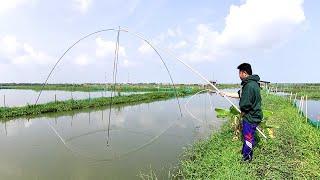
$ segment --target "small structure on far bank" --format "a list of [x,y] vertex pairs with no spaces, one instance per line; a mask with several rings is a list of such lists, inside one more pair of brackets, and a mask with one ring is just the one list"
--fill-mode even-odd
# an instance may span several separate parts
[[268,81],[259,81],[259,84],[261,88],[264,88],[268,89],[268,85],[271,83]]
[[[202,88],[209,89],[213,89],[213,87],[209,84],[204,84],[203,83]],[[215,86],[217,85],[217,81],[208,81]]]

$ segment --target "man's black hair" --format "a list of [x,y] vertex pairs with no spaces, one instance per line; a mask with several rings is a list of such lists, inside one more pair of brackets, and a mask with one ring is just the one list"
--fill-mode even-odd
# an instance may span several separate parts
[[245,71],[248,75],[252,75],[252,69],[250,64],[248,63],[243,63],[241,64],[236,68],[240,70],[238,71]]

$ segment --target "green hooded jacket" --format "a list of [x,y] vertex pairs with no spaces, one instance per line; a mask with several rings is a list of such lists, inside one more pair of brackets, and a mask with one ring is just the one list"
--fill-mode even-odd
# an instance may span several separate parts
[[247,120],[250,123],[259,123],[263,120],[263,115],[261,107],[261,102],[260,87],[258,83],[259,79],[261,78],[257,75],[251,75],[244,79],[243,79],[241,84],[242,86],[241,90],[239,94],[240,96],[240,100],[239,104],[241,112],[245,113],[244,114],[243,118]]

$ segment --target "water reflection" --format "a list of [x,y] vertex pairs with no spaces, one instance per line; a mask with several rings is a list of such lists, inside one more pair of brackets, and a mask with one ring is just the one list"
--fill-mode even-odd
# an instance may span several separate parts
[[[72,92],[72,91],[50,90],[43,90],[38,103],[38,104],[50,102],[61,101],[71,99],[75,99],[75,100],[92,98],[103,97],[110,97],[111,93],[110,91],[106,91],[86,92],[76,91]],[[39,91],[30,90],[14,89],[0,89],[0,107],[26,106],[26,105],[30,104],[34,104],[38,95]],[[123,92],[119,93],[113,94],[116,95],[127,95],[131,94],[144,93],[142,92]]]
[[[308,100],[307,103],[307,114],[306,111],[306,105],[304,100],[302,110],[305,115],[310,119],[311,123],[317,127],[318,129],[320,126],[320,101],[316,100]],[[297,100],[296,105],[298,108],[301,100]]]
[[[178,162],[179,156],[183,151],[184,147],[199,139],[207,137],[211,133],[219,129],[225,121],[216,118],[212,105],[216,107],[229,107],[222,98],[215,95],[202,94],[195,97],[188,105],[189,110],[199,121],[190,116],[183,107],[183,118],[179,114],[179,110],[174,99],[170,100],[124,107],[119,106],[112,109],[110,122],[108,121],[109,109],[98,109],[85,112],[77,112],[62,114],[52,114],[46,117],[39,117],[28,120],[24,118],[14,120],[1,124],[0,141],[2,148],[0,167],[0,179],[7,179],[90,179],[135,179],[140,171],[146,169],[150,166],[155,169],[160,170],[160,176],[167,177],[168,169]],[[181,99],[181,104],[185,104],[188,98]]]

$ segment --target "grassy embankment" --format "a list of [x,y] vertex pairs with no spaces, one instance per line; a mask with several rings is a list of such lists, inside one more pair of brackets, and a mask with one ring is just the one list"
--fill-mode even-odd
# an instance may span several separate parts
[[[0,110],[0,119],[5,120],[9,118],[19,117],[24,116],[31,116],[38,115],[46,113],[58,112],[62,112],[82,109],[102,107],[105,106],[110,105],[111,97],[102,97],[100,98],[96,98],[80,100],[71,100],[52,102],[43,104],[33,105],[29,105],[21,107],[5,107],[7,108],[1,107]],[[152,92],[150,93],[140,94],[136,94],[125,96],[117,96],[113,97],[112,101],[112,105],[124,105],[129,104],[144,103],[174,98],[176,93],[172,92]],[[200,89],[195,89],[191,91],[178,91],[178,96],[181,97],[189,95],[199,90]]]
[[320,84],[308,84],[302,83],[300,84],[274,84],[270,87],[272,87],[274,91],[276,87],[278,91],[280,91],[285,92],[290,94],[292,92],[293,94],[297,94],[297,97],[305,96],[307,95],[309,99],[315,99],[319,100],[320,98]]
[[[52,90],[75,91],[86,91],[84,92],[93,91],[103,91],[105,90],[110,91],[114,88],[112,84],[56,84],[48,84],[42,89],[46,90]],[[155,84],[118,84],[115,86],[115,90],[121,92],[142,92],[169,91],[173,91],[173,86],[171,85]],[[42,84],[1,84],[0,89],[20,89],[40,91],[42,88]],[[190,84],[177,84],[175,86],[178,91],[185,90],[192,90],[201,88],[201,86],[200,85]],[[239,87],[239,85],[235,84],[218,84],[217,87],[222,89]]]
[[263,98],[263,108],[275,112],[267,121],[280,127],[275,130],[275,139],[261,140],[255,149],[254,154],[254,160],[250,163],[245,163],[241,162],[241,156],[240,151],[242,146],[242,142],[238,140],[232,141],[233,133],[230,127],[230,122],[225,125],[219,133],[214,134],[207,140],[196,143],[185,152],[180,167],[180,173],[177,174],[177,177],[185,179],[296,179],[320,179],[320,131],[305,121],[305,117],[301,117],[289,101],[282,97],[271,95],[266,96],[264,93]]

